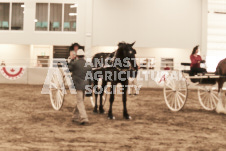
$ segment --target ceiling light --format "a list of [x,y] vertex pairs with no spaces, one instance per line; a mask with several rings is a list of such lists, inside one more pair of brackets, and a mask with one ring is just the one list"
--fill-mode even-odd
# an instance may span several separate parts
[[78,7],[78,4],[74,4],[69,6],[71,7],[69,8],[74,8]]
[[26,6],[24,4],[20,6],[24,8]]
[[78,14],[76,13],[69,13],[69,16],[76,16]]

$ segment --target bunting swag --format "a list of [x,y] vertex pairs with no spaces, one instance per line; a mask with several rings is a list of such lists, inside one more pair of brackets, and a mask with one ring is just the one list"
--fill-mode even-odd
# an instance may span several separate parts
[[7,79],[12,80],[16,80],[22,77],[25,71],[25,67],[17,67],[13,66],[15,67],[6,66],[8,67],[4,66],[0,68],[1,69],[0,71],[3,76]]

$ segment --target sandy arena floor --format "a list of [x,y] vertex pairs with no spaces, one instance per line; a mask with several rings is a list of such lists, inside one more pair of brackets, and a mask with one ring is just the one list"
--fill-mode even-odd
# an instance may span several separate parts
[[[55,111],[52,109],[48,95],[40,95],[42,86],[12,85],[0,85],[0,150],[91,150],[134,150],[138,151],[145,150],[212,150],[226,150],[226,115],[219,115],[214,112],[205,111],[199,104],[196,92],[190,92],[188,102],[182,111],[175,113],[171,112],[166,106],[163,97],[162,91],[149,89],[142,90],[139,96],[128,96],[128,110],[133,119],[129,121],[123,119],[122,112],[122,100],[120,95],[116,97],[113,108],[113,113],[117,120],[107,120],[107,114],[101,115],[92,113],[92,107],[88,98],[85,102],[90,122],[89,126],[82,126],[71,122],[71,113],[73,109],[74,99],[72,94],[66,94],[65,103],[61,111]],[[104,109],[108,111],[109,102],[106,102]]]

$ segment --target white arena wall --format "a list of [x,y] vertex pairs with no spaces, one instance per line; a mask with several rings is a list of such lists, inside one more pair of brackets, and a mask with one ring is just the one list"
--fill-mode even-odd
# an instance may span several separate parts
[[[192,48],[198,44],[201,46],[201,55],[206,55],[207,39],[207,0],[119,0],[35,0],[8,0],[11,2],[25,2],[24,25],[24,31],[0,31],[1,38],[0,43],[0,59],[9,57],[13,59],[21,58],[25,60],[34,59],[43,52],[52,59],[53,52],[52,47],[54,45],[69,45],[74,41],[86,46],[86,53],[89,58],[98,52],[111,52],[115,50],[119,41],[131,42],[137,41],[134,47],[137,51],[137,57],[142,58],[155,57],[156,66],[156,70],[160,69],[161,58],[166,57],[174,58],[174,66],[176,69],[180,68],[180,62],[190,62],[189,58]],[[34,22],[35,16],[35,2],[68,3],[78,3],[78,25],[77,32],[49,32],[35,31],[35,26]],[[28,72],[34,73],[42,69],[38,68],[32,68],[31,71],[28,67]],[[42,84],[44,76],[37,74],[41,80],[35,84]],[[32,79],[27,75],[27,83],[32,83],[28,79]],[[154,84],[142,83],[148,87]],[[6,0],[0,0],[0,2],[6,2]],[[0,82],[5,84],[5,80]]]
[[[50,0],[11,0],[8,2],[25,2],[24,25],[24,31],[0,31],[2,37],[0,41],[1,44],[11,44],[34,45],[69,45],[73,42],[78,42],[86,46],[87,56],[92,52],[92,48],[98,46],[116,46],[118,42],[123,41],[130,42],[137,41],[136,47],[151,48],[168,48],[189,49],[199,43],[204,51],[207,43],[205,43],[207,28],[206,19],[202,19],[207,17],[206,10],[207,9],[206,0],[172,0],[168,1],[164,0],[121,0],[119,1],[111,0]],[[35,26],[34,22],[35,16],[35,6],[36,2],[67,3],[78,3],[78,27],[77,32],[48,32],[36,31],[34,30]],[[6,0],[0,0],[0,2],[6,2]]]
[[22,77],[16,80],[12,80],[6,79],[1,73],[0,76],[0,83],[5,84],[26,84],[39,85],[43,85],[48,72],[48,68],[27,68],[26,67],[25,72]]
[[[39,85],[44,85],[45,80],[48,72],[48,68],[26,68],[26,70],[23,76],[19,79],[15,80],[11,80],[7,79],[0,74],[0,84],[22,84]],[[137,82],[138,86],[141,86],[141,90],[143,88],[161,88],[162,90],[163,85],[158,85],[155,81],[151,80],[141,80]],[[145,79],[146,75],[144,74],[145,72],[145,70],[139,70],[140,74],[139,77],[143,79]],[[197,87],[194,87],[190,86],[189,88],[193,89],[197,89]],[[151,79],[151,75],[149,73],[148,79]],[[226,87],[226,83],[225,82],[224,87]],[[217,85],[216,86],[217,88]]]
[[[139,58],[144,58],[153,57],[155,58],[156,70],[160,70],[161,58],[173,58],[174,60],[174,68],[179,69],[181,68],[180,63],[183,62],[190,62],[190,57],[189,57],[193,48],[187,49],[169,48],[148,48],[136,47],[136,43],[134,48],[135,48],[137,52],[136,57]],[[116,50],[117,48],[118,47],[102,46],[98,47],[97,45],[97,47],[93,47],[92,56],[97,53],[104,52],[112,52]]]
[[[6,64],[7,65],[18,65],[27,66],[29,64],[30,56],[30,47],[29,45],[25,45],[7,44],[0,44],[0,64],[3,60]],[[16,59],[16,63],[15,61]]]
[[167,48],[174,48],[187,49],[201,43],[202,33],[202,0],[132,0],[123,0],[119,1],[111,0],[94,0],[93,15],[93,46],[113,46],[120,41],[124,41],[129,42],[137,41],[136,47]]

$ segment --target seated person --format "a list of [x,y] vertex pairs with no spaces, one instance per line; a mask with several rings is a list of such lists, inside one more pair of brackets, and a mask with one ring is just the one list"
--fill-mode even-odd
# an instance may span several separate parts
[[70,54],[70,56],[68,58],[68,63],[72,61],[71,60],[75,61],[76,59],[76,52],[73,50],[69,50]]
[[72,60],[76,59],[76,54],[78,50],[80,45],[77,43],[73,43],[69,48],[70,56],[68,58],[68,62],[70,62]]
[[84,46],[81,46],[81,45],[77,43],[73,43],[69,48],[70,56],[68,58],[68,62],[70,62],[72,60],[76,60],[76,56],[78,49],[82,49],[84,52]]
[[206,73],[206,69],[200,67],[200,63],[204,63],[206,61],[202,60],[202,59],[200,55],[198,55],[199,50],[199,46],[195,46],[197,47],[194,47],[191,55],[190,56],[191,63],[190,67],[191,69],[190,76],[193,76],[197,74],[198,73],[204,73],[202,74]]

